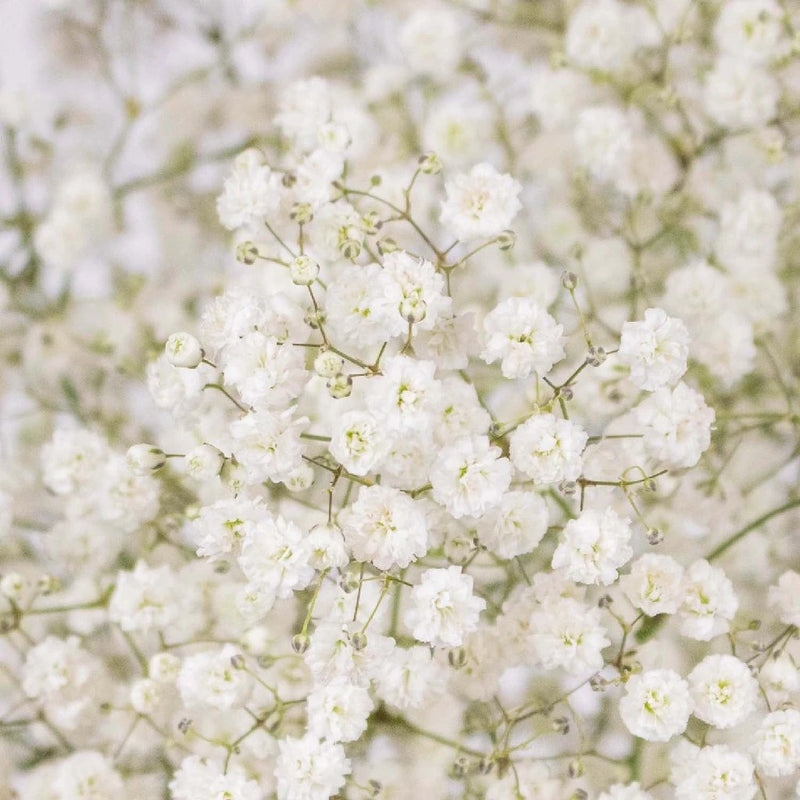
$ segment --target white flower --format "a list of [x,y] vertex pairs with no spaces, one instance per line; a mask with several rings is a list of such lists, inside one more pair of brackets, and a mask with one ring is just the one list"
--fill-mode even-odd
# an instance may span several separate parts
[[491,238],[508,228],[521,207],[518,196],[522,189],[521,185],[509,175],[498,173],[489,163],[482,163],[473,167],[469,173],[460,173],[445,183],[446,200],[442,202],[441,222],[444,227],[459,240],[465,241],[481,238]]
[[519,760],[514,766],[503,778],[492,780],[486,791],[486,800],[560,800],[564,795],[564,785],[559,779],[552,777],[549,767],[540,761],[525,761]]
[[512,379],[528,377],[534,372],[540,376],[545,375],[565,356],[563,326],[556,323],[546,310],[531,298],[521,297],[511,297],[497,305],[483,320],[484,348],[481,356],[488,364],[502,359],[501,367],[504,377]]
[[510,458],[515,467],[525,474],[537,485],[553,485],[565,480],[574,481],[580,477],[583,467],[582,454],[588,440],[588,434],[578,425],[568,420],[558,418],[549,413],[535,415],[522,424],[510,436]]
[[791,708],[785,710],[769,713],[762,720],[755,734],[753,749],[758,770],[764,775],[773,776],[788,775],[800,768],[800,711]]
[[121,777],[104,755],[99,752],[85,750],[73,753],[59,763],[54,782],[60,800],[108,800],[108,798],[125,796],[125,786]]
[[152,568],[140,559],[132,571],[122,571],[118,573],[115,588],[110,600],[108,610],[109,619],[128,632],[158,630],[162,631],[182,621],[201,606],[198,588],[191,584],[181,585],[174,570],[166,564]]
[[571,674],[595,672],[602,668],[604,663],[602,650],[611,644],[600,621],[600,608],[590,607],[570,597],[560,597],[540,605],[534,610],[529,619],[530,643],[534,658],[546,669],[562,668]]
[[247,779],[240,765],[234,762],[225,767],[218,761],[193,755],[184,759],[169,784],[170,793],[172,800],[262,800],[263,794],[259,784],[254,780]]
[[674,389],[662,388],[655,392],[636,407],[634,412],[637,420],[644,428],[644,445],[650,455],[668,467],[681,468],[694,466],[710,444],[711,429],[715,419],[715,411],[707,406],[701,394],[690,388],[684,382],[679,382]]
[[268,480],[276,482],[286,479],[302,462],[303,446],[299,436],[307,423],[307,419],[291,419],[294,409],[290,408],[280,413],[274,413],[266,410],[248,414],[232,423],[230,427],[234,442],[234,455],[244,468],[248,481],[255,484]]
[[422,646],[413,646],[409,648],[395,647],[378,672],[376,677],[378,694],[383,701],[399,709],[418,708],[422,707],[427,699],[440,693],[444,688],[446,680],[441,667],[434,659],[429,648]]
[[721,264],[732,272],[741,274],[760,273],[774,269],[777,256],[777,244],[783,216],[781,208],[772,193],[761,190],[747,190],[733,202],[724,202],[720,214],[720,229],[715,245],[715,252]]
[[738,601],[732,584],[721,569],[711,566],[708,561],[698,560],[693,563],[686,572],[684,587],[684,597],[680,612],[681,622],[680,630],[683,635],[696,640],[707,641],[729,630],[730,624],[738,608]]
[[161,701],[163,688],[162,684],[150,678],[145,678],[134,682],[130,690],[130,701],[132,709],[140,714],[151,715],[158,707]]
[[693,755],[679,779],[675,777],[675,800],[751,800],[758,790],[754,777],[753,763],[747,755],[734,751],[726,745],[717,745],[702,748]]
[[221,499],[212,505],[201,508],[199,514],[187,527],[187,536],[197,548],[197,554],[204,557],[217,558],[230,553],[238,553],[248,527],[268,517],[267,508],[258,500],[253,500],[243,497]]
[[315,687],[307,698],[308,724],[309,732],[319,738],[334,742],[348,742],[358,740],[366,729],[369,715],[373,708],[373,702],[367,689],[361,686],[341,680]]
[[477,629],[480,612],[487,606],[484,599],[473,595],[473,580],[471,576],[462,574],[461,566],[451,566],[445,569],[428,569],[422,573],[420,583],[411,590],[411,607],[406,611],[404,619],[416,639],[437,646],[459,647],[465,635]]
[[373,414],[368,411],[354,410],[343,414],[335,420],[331,433],[331,439],[328,448],[332,456],[350,473],[360,476],[367,475],[385,455],[389,447],[389,441],[383,428]]
[[585,0],[570,14],[566,35],[566,52],[570,60],[581,67],[606,71],[616,71],[625,65],[639,45],[636,27],[631,25],[630,14],[626,5],[615,0]]
[[279,598],[289,597],[293,592],[304,588],[312,581],[314,570],[309,563],[311,552],[308,539],[298,526],[280,516],[267,516],[247,526],[238,561],[239,566],[251,585],[266,595],[272,595]]
[[618,568],[624,565],[634,555],[629,543],[632,533],[629,520],[618,516],[612,508],[608,507],[602,513],[593,509],[584,510],[578,518],[569,520],[564,528],[560,542],[553,555],[552,564],[553,569],[563,569],[568,578],[579,583],[608,585],[616,581]]
[[689,347],[689,335],[685,325],[680,319],[669,317],[661,308],[650,308],[645,311],[645,319],[640,322],[624,322],[618,356],[619,360],[631,368],[630,379],[638,388],[648,391],[652,391],[675,384],[686,372]]
[[445,282],[442,273],[436,271],[432,263],[424,259],[415,257],[401,250],[383,255],[379,290],[381,291],[389,313],[394,319],[395,330],[394,335],[405,335],[407,331],[408,319],[412,318],[415,324],[415,330],[430,330],[434,328],[441,314],[449,312],[452,301],[444,292]]
[[254,330],[226,348],[222,366],[226,382],[236,388],[244,402],[252,407],[283,410],[301,393],[308,378],[301,349],[287,343],[282,345],[275,339]]
[[254,683],[247,671],[234,666],[234,657],[241,657],[240,651],[233,645],[225,645],[220,651],[209,650],[188,656],[182,663],[177,681],[177,687],[185,708],[214,708],[220,710],[228,710],[241,707],[246,703],[251,693]]
[[211,479],[219,474],[225,462],[225,456],[221,451],[212,445],[205,443],[190,450],[184,457],[184,464],[188,475],[195,480],[202,481]]
[[464,24],[461,19],[450,9],[444,6],[431,5],[414,10],[401,26],[398,33],[398,45],[412,73],[423,74],[445,79],[456,70],[463,57],[466,44]]
[[714,28],[714,36],[720,50],[736,58],[746,60],[753,63],[766,63],[780,55],[785,34],[783,19],[784,13],[778,3],[773,0],[738,0],[734,2],[723,4]]
[[800,626],[800,574],[792,570],[788,570],[780,576],[776,585],[769,588],[768,599],[769,605],[776,609],[780,621],[788,625]]
[[511,465],[507,458],[501,457],[500,449],[490,444],[487,436],[472,436],[459,438],[452,444],[441,449],[430,470],[430,479],[434,499],[446,508],[451,515],[457,519],[466,516],[480,516],[500,502],[511,481]]
[[397,355],[382,361],[382,375],[371,379],[367,385],[368,406],[381,410],[381,421],[389,432],[401,434],[424,431],[432,427],[435,415],[443,400],[441,382],[435,378],[436,367],[433,362],[422,361],[403,355]]
[[644,554],[634,562],[628,575],[624,575],[620,580],[621,587],[632,604],[649,616],[676,613],[683,600],[683,581],[684,571],[681,565],[670,556],[659,554]]
[[624,180],[628,175],[631,165],[634,139],[632,125],[627,115],[614,106],[599,106],[585,109],[579,114],[573,135],[579,163],[598,181],[617,183]]
[[357,500],[347,510],[341,519],[346,543],[357,560],[371,563],[382,571],[396,566],[405,568],[414,560],[428,552],[428,531],[424,512],[417,502],[397,489],[375,485],[361,488]]
[[329,741],[320,741],[310,733],[300,738],[288,737],[279,741],[279,753],[275,767],[278,800],[329,800],[344,784],[347,776],[350,772],[350,762],[346,757],[342,746]]
[[44,484],[54,493],[64,495],[89,487],[92,481],[96,479],[102,466],[110,455],[110,449],[104,438],[86,429],[56,430],[50,442],[43,447],[41,458]]
[[730,728],[746,719],[755,709],[759,694],[758,683],[747,665],[732,655],[710,655],[705,658],[689,673],[688,680],[696,717],[720,729]]
[[668,669],[656,669],[631,676],[626,685],[626,694],[620,699],[619,709],[623,722],[631,733],[648,741],[664,742],[681,733],[685,730],[692,708],[688,685],[677,673]]
[[183,332],[178,332],[170,335],[165,344],[165,354],[170,364],[176,367],[193,369],[200,364],[204,356],[203,350],[198,339],[189,333]]
[[258,225],[275,213],[280,205],[281,195],[281,180],[279,175],[271,171],[263,162],[260,153],[253,149],[242,152],[235,160],[231,174],[225,181],[223,194],[217,199],[217,211],[221,222],[226,228],[233,230],[248,225]]
[[506,491],[498,505],[490,509],[477,521],[477,532],[480,542],[500,558],[508,559],[531,552],[537,547],[547,531],[549,514],[546,502],[541,496],[532,491]]
[[738,57],[724,55],[719,57],[713,68],[706,78],[704,95],[705,99],[705,108],[714,121],[725,128],[754,128],[765,125],[775,117],[780,93],[778,85],[772,75],[765,70]]

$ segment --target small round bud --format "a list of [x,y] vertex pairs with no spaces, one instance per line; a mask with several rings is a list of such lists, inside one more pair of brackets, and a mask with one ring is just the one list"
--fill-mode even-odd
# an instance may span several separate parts
[[131,469],[140,474],[144,474],[157,471],[165,465],[166,461],[166,456],[163,450],[154,445],[143,443],[131,446],[128,450],[126,456],[127,462]]
[[240,653],[236,653],[230,659],[232,667],[237,670],[241,670],[245,669],[246,665],[246,661],[244,655]]
[[225,456],[221,451],[212,445],[205,443],[196,447],[184,456],[184,464],[188,475],[195,480],[202,481],[210,479],[220,474],[225,462]]
[[313,219],[313,207],[308,203],[304,202],[300,202],[293,205],[290,211],[290,218],[300,225],[305,225],[310,223]]
[[197,337],[185,332],[176,332],[169,337],[165,345],[165,352],[168,362],[175,367],[194,369],[203,361],[204,352]]
[[570,727],[568,718],[561,716],[554,718],[551,722],[551,724],[553,731],[561,735],[565,735],[570,731]]
[[365,633],[361,631],[357,631],[351,635],[351,645],[355,651],[362,651],[366,648],[367,644],[367,637]]
[[179,658],[172,654],[167,652],[163,652],[152,656],[148,664],[148,676],[159,683],[174,683],[177,679],[181,666],[181,662]]
[[162,696],[162,686],[154,680],[149,678],[136,680],[131,687],[129,697],[131,706],[135,712],[139,714],[150,715],[155,711],[160,703]]
[[42,574],[37,580],[36,588],[39,593],[45,595],[51,594],[52,592],[57,591],[60,587],[60,581],[56,576],[49,574]]
[[245,241],[238,244],[236,250],[236,259],[241,263],[248,265],[253,265],[256,261],[258,259],[259,253],[258,247],[251,241]]
[[583,763],[578,759],[573,759],[568,766],[568,774],[570,778],[577,778],[583,775],[584,770]]
[[323,347],[320,350],[314,361],[313,366],[317,375],[324,378],[331,378],[341,373],[344,366],[344,360],[337,354]]
[[375,235],[383,227],[383,222],[379,214],[375,211],[370,211],[362,216],[364,230],[371,235]]
[[455,669],[459,669],[466,665],[467,657],[466,652],[462,646],[448,651],[448,661],[451,667]]
[[577,482],[564,480],[559,484],[558,488],[560,492],[566,496],[572,496],[576,493],[577,489]]
[[375,174],[370,177],[370,186],[375,187],[380,186],[382,182],[382,178],[379,174]]
[[230,562],[222,560],[215,562],[214,568],[214,572],[221,575],[228,574],[231,567]]
[[613,598],[608,594],[604,594],[599,598],[598,603],[598,607],[603,608],[607,608],[611,606],[613,602]]
[[599,346],[594,346],[589,348],[587,359],[588,364],[593,367],[597,367],[603,364],[607,358],[607,354],[604,348]]
[[655,546],[660,544],[664,540],[664,536],[663,532],[659,529],[655,528],[650,528],[647,532],[647,540],[650,545]]
[[382,256],[398,250],[398,246],[396,240],[390,237],[384,237],[376,242],[378,251]]
[[657,490],[657,485],[654,479],[648,478],[643,484],[643,490],[653,493]]
[[378,795],[382,789],[382,784],[378,781],[374,779],[369,779],[368,784],[374,797]]
[[478,760],[477,766],[477,770],[480,774],[484,775],[488,775],[492,770],[494,766],[494,761],[489,758],[483,757]]
[[354,260],[360,255],[362,246],[358,240],[347,238],[340,242],[339,247],[340,252],[343,258],[350,260]]
[[311,309],[304,315],[304,322],[313,329],[318,329],[325,321],[325,315],[322,309]]
[[305,634],[299,633],[292,637],[291,644],[292,649],[296,654],[301,655],[305,653],[309,647],[310,641],[309,637]]
[[563,400],[567,401],[571,401],[574,397],[574,393],[571,387],[567,386],[563,386],[559,391],[559,395]]
[[406,297],[401,302],[398,309],[401,316],[407,322],[411,324],[422,322],[425,318],[427,311],[427,307],[425,301],[421,299],[412,297]]
[[290,472],[283,482],[288,489],[293,492],[299,492],[307,490],[313,484],[314,478],[314,473],[313,468],[309,463],[304,463],[299,466]]
[[223,481],[234,493],[238,493],[246,484],[246,472],[244,467],[238,462],[231,458],[225,460],[220,475]]
[[188,733],[192,726],[192,720],[187,718],[182,718],[179,722],[177,727],[180,732],[184,734]]
[[342,575],[339,581],[340,588],[347,594],[349,594],[357,590],[360,584],[360,580],[359,576],[355,571],[349,570]]
[[342,399],[348,397],[352,392],[352,388],[353,382],[351,376],[341,373],[330,378],[327,382],[327,387],[331,396],[335,399]]
[[21,600],[28,586],[28,582],[24,576],[17,572],[11,572],[4,575],[0,581],[0,594],[10,600],[17,601]]
[[573,272],[566,270],[564,270],[561,275],[562,286],[569,291],[572,291],[576,289],[578,284],[578,276]]
[[463,778],[467,773],[469,769],[469,760],[464,756],[460,756],[453,762],[452,769],[452,775],[456,778]]
[[313,259],[306,255],[299,255],[290,263],[290,275],[292,282],[296,285],[305,286],[309,286],[314,283],[319,274],[320,267],[318,263]]
[[433,152],[421,155],[418,163],[421,172],[428,175],[434,175],[440,173],[443,167],[442,163],[438,155]]
[[512,230],[508,229],[503,231],[496,237],[496,241],[500,250],[505,251],[513,249],[516,243],[516,233]]
[[752,631],[756,631],[760,629],[761,625],[761,621],[758,619],[752,619],[748,624],[748,629]]
[[570,800],[588,800],[588,794],[586,790],[582,788],[577,788],[573,793]]
[[589,683],[592,690],[596,692],[604,691],[608,682],[605,679],[598,675],[593,675],[590,679]]

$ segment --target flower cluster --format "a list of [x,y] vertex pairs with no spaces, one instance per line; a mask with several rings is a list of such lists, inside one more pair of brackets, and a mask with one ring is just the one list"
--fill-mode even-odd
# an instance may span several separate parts
[[305,0],[125,3],[120,0],[52,0],[11,10],[4,50],[17,54],[14,30],[29,38],[35,92],[0,69],[0,132],[4,141],[0,229],[0,800],[404,800],[421,796],[483,800],[777,800],[800,791],[800,489],[800,263],[795,230],[800,216],[800,0],[443,0],[435,2]]

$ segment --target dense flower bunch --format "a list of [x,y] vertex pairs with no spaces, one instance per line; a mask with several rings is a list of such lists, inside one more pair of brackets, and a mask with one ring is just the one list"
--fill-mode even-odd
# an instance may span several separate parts
[[773,800],[800,794],[800,310],[797,223],[800,213],[800,4],[794,0],[467,0],[463,2],[75,2],[64,0],[14,10],[14,30],[49,47],[34,75],[48,102],[35,102],[24,82],[0,71],[0,113],[7,169],[0,183],[0,325],[2,329],[0,516],[0,800],[283,800],[455,798],[478,800]]

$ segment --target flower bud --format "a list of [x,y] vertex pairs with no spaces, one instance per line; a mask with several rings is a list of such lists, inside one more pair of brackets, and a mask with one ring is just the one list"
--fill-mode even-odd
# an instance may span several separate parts
[[308,203],[304,202],[300,202],[293,205],[290,211],[290,218],[300,225],[305,225],[310,223],[313,219],[313,207]]
[[196,447],[184,456],[184,462],[187,473],[193,479],[200,481],[207,480],[219,475],[225,462],[225,456],[221,451],[212,445],[205,443]]
[[293,492],[299,492],[307,490],[313,484],[314,478],[314,471],[310,464],[303,463],[289,473],[289,474],[283,482],[288,489]]
[[246,265],[251,265],[255,263],[259,255],[258,247],[251,241],[245,241],[238,244],[236,250],[236,259],[240,262]]
[[361,631],[358,631],[351,635],[351,645],[355,651],[361,651],[365,649],[367,645],[367,637],[365,633]]
[[179,722],[177,727],[180,732],[184,734],[188,733],[192,726],[192,720],[188,718],[182,718]]
[[310,645],[310,640],[307,634],[299,633],[292,637],[291,644],[292,649],[296,654],[301,655],[305,653]]
[[176,656],[167,652],[162,652],[152,656],[148,664],[148,674],[154,680],[160,683],[174,683],[177,679],[181,665],[180,659]]
[[347,595],[357,590],[360,583],[359,577],[354,571],[349,571],[341,577],[339,583],[340,587]]
[[565,481],[561,481],[558,487],[559,491],[566,496],[572,496],[576,493],[577,489],[577,483],[574,481],[563,480]]
[[223,481],[234,493],[238,493],[246,484],[246,476],[244,467],[239,463],[232,459],[227,459],[224,463],[220,474]]
[[568,766],[568,774],[570,778],[577,778],[583,775],[584,770],[582,762],[578,759],[573,759]]
[[575,290],[578,284],[578,276],[573,272],[566,270],[564,270],[561,275],[562,286],[569,291]]
[[594,346],[589,348],[587,359],[588,364],[593,367],[597,367],[603,364],[607,358],[607,354],[604,348],[600,346]]
[[352,392],[352,379],[348,374],[341,373],[330,378],[327,382],[327,387],[331,396],[335,399],[342,399],[348,397]]
[[455,669],[459,669],[465,666],[467,659],[466,652],[462,646],[458,648],[452,649],[448,652],[448,661],[451,667]]
[[659,529],[655,528],[650,528],[647,532],[647,539],[649,544],[653,546],[660,544],[663,540],[664,536],[663,532]]
[[511,229],[503,231],[495,238],[500,250],[507,251],[514,248],[516,241],[516,233]]
[[160,703],[162,696],[161,687],[154,679],[146,678],[135,681],[131,687],[129,697],[132,708],[137,714],[150,715],[155,711]]
[[375,211],[370,211],[362,216],[365,231],[371,235],[375,235],[383,227],[383,222],[379,214]]
[[38,592],[44,595],[50,594],[60,588],[61,583],[56,576],[49,574],[44,574],[38,577],[36,587]]
[[0,581],[0,593],[9,600],[16,601],[21,600],[28,586],[28,582],[24,576],[17,572],[11,572],[4,575]]
[[165,345],[165,352],[168,362],[175,367],[195,369],[202,361],[204,357],[204,352],[197,338],[186,332],[176,332],[169,337]]
[[442,163],[438,155],[434,151],[421,156],[419,160],[419,168],[422,173],[429,175],[434,175],[440,173],[443,167]]
[[304,286],[309,286],[314,283],[319,274],[319,264],[307,255],[299,255],[294,259],[290,265],[290,274],[292,282],[297,285]]
[[344,360],[337,354],[323,347],[320,350],[314,361],[314,369],[317,375],[324,378],[331,378],[341,373],[344,366]]
[[340,252],[343,258],[350,260],[356,259],[361,254],[361,244],[357,239],[346,238],[340,242],[339,247]]
[[140,474],[144,474],[157,471],[165,465],[166,461],[166,456],[163,450],[154,445],[144,443],[131,446],[128,450],[126,456],[128,465],[136,472]]
[[570,386],[563,386],[559,391],[559,397],[566,401],[570,401],[574,398],[574,393]]
[[384,255],[396,251],[398,247],[396,240],[391,237],[384,237],[377,241],[377,247],[379,254]]
[[325,321],[325,315],[322,309],[311,309],[304,315],[304,322],[313,329],[318,329]]
[[235,653],[230,659],[232,667],[237,670],[243,670],[246,666],[246,662],[243,654],[239,653]]
[[427,308],[425,301],[421,299],[413,297],[405,297],[399,305],[399,312],[402,318],[412,325],[421,322],[426,318]]
[[566,735],[570,729],[569,720],[565,717],[561,716],[554,718],[551,722],[551,724],[553,731],[561,735]]

